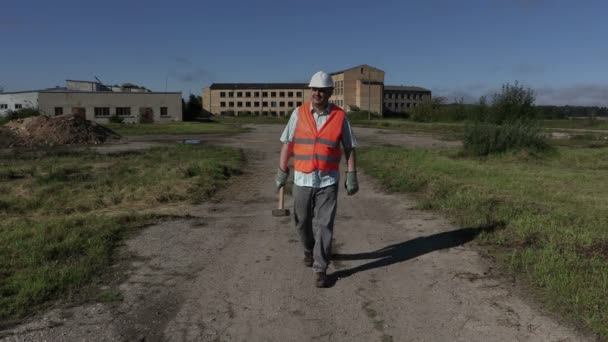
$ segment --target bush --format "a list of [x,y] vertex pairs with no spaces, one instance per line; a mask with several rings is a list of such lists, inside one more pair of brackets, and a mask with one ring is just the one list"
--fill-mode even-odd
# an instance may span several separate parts
[[516,81],[514,85],[507,84],[503,85],[501,93],[494,94],[492,104],[488,109],[485,105],[485,98],[480,99],[479,110],[472,114],[471,121],[465,125],[464,142],[464,150],[466,154],[481,156],[509,151],[528,149],[540,151],[550,148],[541,133],[541,126],[536,117],[537,110],[534,106],[535,97],[532,89],[522,87]]
[[474,122],[473,124],[465,126],[464,137],[464,149],[467,154],[478,156],[485,156],[495,153],[500,153],[512,150],[516,150],[529,149],[537,151],[541,151],[545,150],[549,147],[541,133],[541,128],[539,124],[530,122],[520,121],[513,121],[500,125],[484,122]]
[[42,114],[39,110],[38,108],[24,108],[14,111],[9,111],[5,117],[4,118],[0,118],[0,124],[3,124],[11,120],[17,119],[21,119],[30,117],[39,116]]
[[367,120],[370,116],[372,120],[373,119],[381,119],[382,117],[380,114],[372,112],[370,113],[372,114],[368,115],[368,111],[352,111],[347,113],[347,118],[350,120]]
[[117,123],[121,124],[124,123],[124,118],[117,115],[113,115],[109,117],[109,122],[112,123]]

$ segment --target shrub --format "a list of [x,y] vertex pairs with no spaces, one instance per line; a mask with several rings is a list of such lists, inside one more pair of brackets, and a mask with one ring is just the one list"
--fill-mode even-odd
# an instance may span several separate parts
[[112,123],[117,123],[121,124],[124,123],[124,118],[117,115],[113,115],[109,117],[109,122]]
[[368,111],[352,111],[347,113],[347,116],[349,120],[367,120],[370,116],[371,118],[372,119],[380,119],[381,115],[377,113],[372,112],[368,116]]
[[545,150],[549,147],[541,133],[541,128],[539,124],[530,122],[520,121],[511,121],[501,125],[485,122],[475,122],[465,126],[464,137],[464,149],[467,154],[478,156],[484,156],[495,153],[499,153],[514,150],[530,149],[537,151],[541,151]]
[[39,116],[42,114],[39,110],[38,108],[24,108],[14,111],[9,111],[5,117],[5,120],[8,121],[16,119],[21,119],[30,117]]
[[485,105],[485,97],[480,99],[479,110],[472,114],[471,120],[465,125],[464,142],[463,146],[465,153],[478,156],[484,156],[495,153],[500,153],[508,151],[528,149],[538,151],[547,150],[549,146],[541,133],[541,127],[539,122],[536,118],[536,109],[534,105],[535,98],[533,90],[522,86],[515,81],[514,85],[504,84],[501,92],[493,95],[492,105],[487,109]]

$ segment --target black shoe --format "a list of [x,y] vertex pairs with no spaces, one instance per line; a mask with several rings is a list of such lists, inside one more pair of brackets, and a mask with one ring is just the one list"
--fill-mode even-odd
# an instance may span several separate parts
[[313,257],[312,253],[308,253],[306,251],[304,257],[303,262],[306,267],[312,267],[313,263]]
[[327,276],[325,272],[317,272],[319,273],[315,273],[316,277],[315,282],[316,287],[321,288],[325,288],[329,287],[329,281]]

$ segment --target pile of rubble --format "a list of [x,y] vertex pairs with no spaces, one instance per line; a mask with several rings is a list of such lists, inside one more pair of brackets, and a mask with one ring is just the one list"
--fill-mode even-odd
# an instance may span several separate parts
[[45,116],[39,116],[13,120],[0,127],[0,147],[11,147],[24,146],[28,147],[37,146],[72,145],[103,144],[102,143],[121,140],[121,136],[111,130],[96,123],[73,114],[68,114],[53,117]]

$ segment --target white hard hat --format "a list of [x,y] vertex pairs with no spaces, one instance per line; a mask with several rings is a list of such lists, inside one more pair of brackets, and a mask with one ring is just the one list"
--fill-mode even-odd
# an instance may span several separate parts
[[311,88],[333,88],[333,81],[330,75],[323,71],[317,71],[312,77],[310,82],[308,86]]

